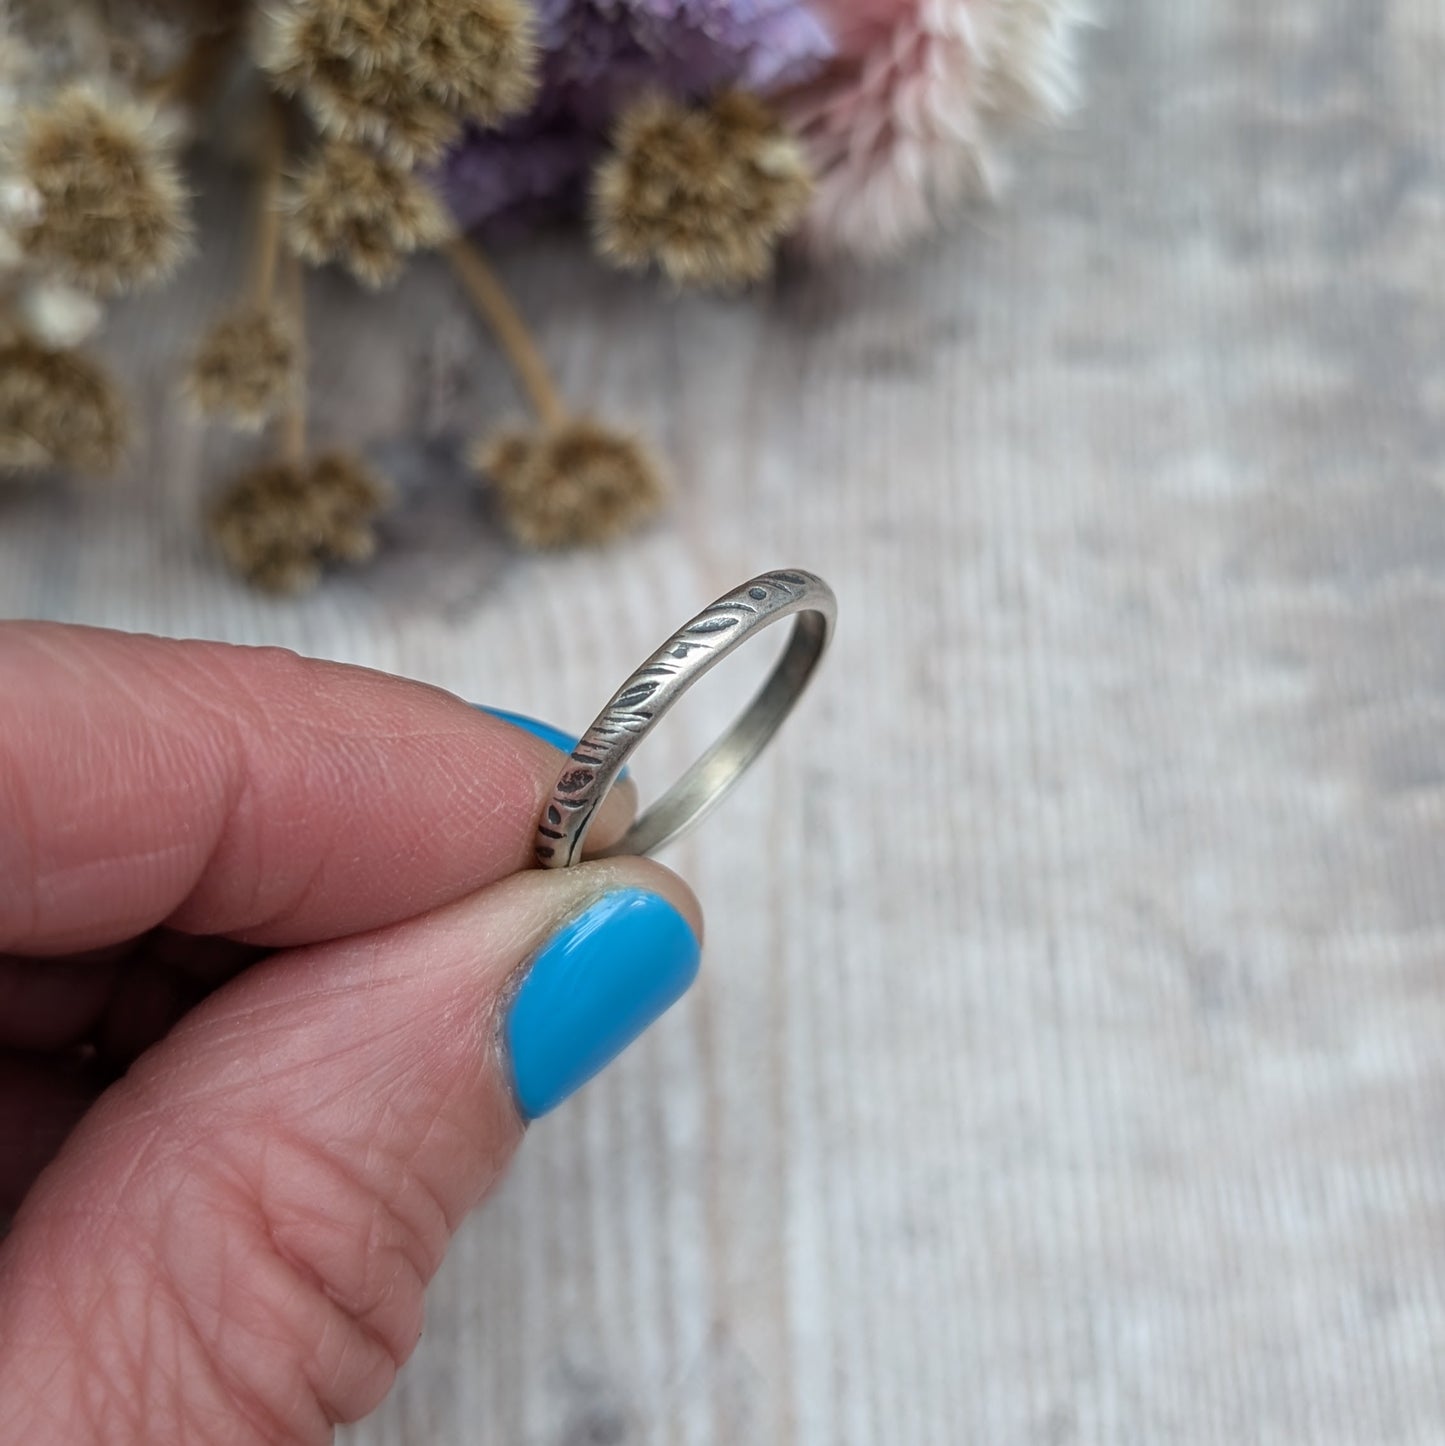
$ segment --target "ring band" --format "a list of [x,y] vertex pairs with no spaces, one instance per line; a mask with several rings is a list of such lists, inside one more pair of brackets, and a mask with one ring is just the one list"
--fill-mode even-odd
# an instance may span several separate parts
[[791,638],[773,671],[738,720],[619,840],[596,856],[650,855],[695,823],[722,798],[775,733],[801,695],[830,641],[836,617],[836,598],[827,583],[811,573],[791,570],[766,573],[727,593],[685,625],[634,672],[580,739],[557,783],[538,828],[535,853],[542,867],[567,868],[581,857],[585,837],[601,803],[632,751],[688,688],[738,646],[770,624],[786,617],[795,617]]

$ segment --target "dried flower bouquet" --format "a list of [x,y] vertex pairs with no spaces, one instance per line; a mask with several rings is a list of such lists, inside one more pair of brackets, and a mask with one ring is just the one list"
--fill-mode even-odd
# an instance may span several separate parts
[[535,422],[480,439],[471,454],[511,533],[525,547],[558,547],[612,539],[653,515],[667,495],[657,466],[638,440],[568,406],[477,237],[551,216],[584,216],[602,264],[659,274],[676,286],[735,288],[765,279],[788,239],[818,256],[889,257],[944,222],[963,199],[990,187],[999,135],[1018,118],[1059,119],[1073,102],[1079,0],[19,0],[0,0],[0,472],[103,471],[117,462],[128,438],[127,411],[111,378],[82,350],[112,296],[162,286],[197,245],[183,165],[192,144],[221,133],[242,146],[255,179],[250,270],[192,351],[183,392],[216,422],[270,433],[271,459],[222,490],[208,516],[220,553],[242,578],[283,594],[313,586],[328,563],[364,561],[375,548],[374,520],[392,502],[389,486],[351,453],[310,454],[306,423],[304,267],[341,266],[367,289],[392,285],[415,253],[439,249],[511,363]]

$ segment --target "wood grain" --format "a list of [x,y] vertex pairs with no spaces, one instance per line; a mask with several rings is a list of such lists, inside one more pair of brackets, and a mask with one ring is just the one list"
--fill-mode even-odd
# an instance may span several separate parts
[[[8,495],[0,503],[0,611],[271,643],[399,671],[579,728],[668,631],[725,588],[772,565],[814,568],[840,593],[838,645],[805,708],[723,810],[671,857],[710,909],[708,961],[700,988],[604,1079],[535,1130],[507,1187],[464,1231],[433,1292],[427,1335],[389,1405],[346,1437],[356,1446],[795,1443],[1434,1446],[1445,1440],[1445,461],[1443,17],[1432,0],[1119,1],[1089,48],[1092,99],[1076,130],[1026,149],[1011,197],[896,271],[797,270],[741,302],[682,297],[604,274],[564,240],[502,258],[571,395],[637,421],[673,459],[680,499],[664,526],[607,554],[531,559],[502,545],[459,460],[463,440],[514,406],[505,375],[436,264],[377,302],[319,278],[318,435],[372,444],[412,500],[378,565],[293,606],[253,598],[219,575],[192,515],[223,448],[161,402],[165,364],[239,263],[219,230],[155,327],[150,308],[120,317],[111,336],[151,424],[133,469],[115,484]],[[706,745],[731,697],[726,686],[650,744],[642,781],[672,777]],[[575,622],[601,606],[617,626],[603,647]]]

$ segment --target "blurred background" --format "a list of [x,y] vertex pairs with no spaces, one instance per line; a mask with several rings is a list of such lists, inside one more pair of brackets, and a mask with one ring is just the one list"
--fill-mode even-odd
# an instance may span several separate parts
[[[1445,1441],[1445,259],[1445,13],[1434,0],[1112,0],[1085,41],[1086,102],[1071,128],[1018,150],[1011,191],[952,236],[887,269],[793,265],[745,299],[675,298],[583,263],[581,242],[559,236],[500,256],[568,390],[653,434],[680,482],[663,523],[609,550],[536,558],[503,544],[456,456],[478,413],[508,407],[512,383],[434,260],[378,300],[316,276],[315,437],[369,447],[408,497],[376,564],[287,603],[251,594],[217,567],[195,517],[221,442],[171,403],[174,358],[239,264],[223,176],[200,199],[206,248],[164,296],[117,310],[102,347],[141,403],[142,440],[118,479],[0,491],[0,613],[283,646],[408,675],[580,730],[640,658],[714,595],[768,566],[803,565],[834,583],[842,610],[835,652],[792,723],[724,807],[667,857],[704,899],[710,928],[702,985],[608,1075],[539,1126],[500,1195],[466,1226],[433,1291],[426,1336],[387,1407],[344,1438],[353,1446],[492,1441],[540,1446],[904,1443],[1292,1443],[1436,1446]],[[653,791],[701,751],[737,700],[724,689],[659,733],[639,768]]]

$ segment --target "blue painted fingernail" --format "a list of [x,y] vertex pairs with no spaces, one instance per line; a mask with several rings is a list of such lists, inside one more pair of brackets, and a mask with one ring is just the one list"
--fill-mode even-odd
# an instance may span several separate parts
[[700,959],[699,942],[685,918],[661,896],[633,889],[608,894],[562,928],[536,955],[510,1005],[504,1029],[516,1101],[524,1118],[534,1119],[555,1108],[608,1064],[688,990],[696,976]]
[[[490,715],[530,733],[563,752],[570,754],[579,742],[578,737],[548,723],[523,714],[489,706],[477,704],[473,706]],[[625,767],[618,780],[631,776]]]

